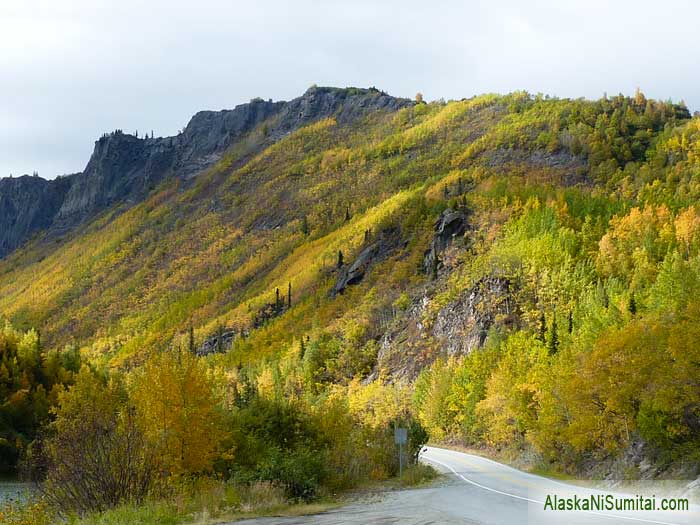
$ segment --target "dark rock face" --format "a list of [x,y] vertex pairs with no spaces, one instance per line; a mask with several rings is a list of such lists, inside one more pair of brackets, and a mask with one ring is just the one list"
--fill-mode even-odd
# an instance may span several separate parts
[[323,118],[335,117],[338,123],[342,125],[351,123],[373,112],[380,110],[394,111],[413,104],[410,100],[393,97],[374,89],[364,89],[352,88],[346,89],[322,87],[311,87],[304,95],[286,103],[280,114],[279,125],[274,131],[285,133],[297,128],[306,123]]
[[502,278],[490,277],[481,280],[473,287],[465,292],[456,300],[440,310],[433,325],[432,334],[434,339],[440,342],[442,350],[448,355],[465,354],[483,346],[490,328],[495,324],[497,315],[509,316],[512,312],[512,305],[509,282]]
[[233,341],[238,335],[236,331],[231,329],[227,329],[208,338],[204,341],[196,351],[197,356],[203,356],[215,353],[221,353],[225,352],[231,348]]
[[365,247],[357,256],[351,264],[343,266],[340,270],[338,278],[331,292],[332,297],[342,293],[349,286],[355,285],[362,281],[366,273],[372,265],[386,258],[394,251],[403,244],[400,239],[400,235],[397,230],[393,229],[381,233],[378,240]]
[[444,210],[435,223],[435,233],[429,248],[425,254],[423,266],[425,273],[430,274],[439,262],[439,256],[454,239],[464,234],[467,227],[467,216],[461,211],[456,211],[449,208]]
[[[94,152],[83,172],[52,181],[31,177],[15,179],[0,179],[0,257],[4,257],[40,230],[53,230],[65,232],[116,204],[132,204],[141,200],[162,181],[170,177],[190,178],[215,164],[231,146],[245,137],[250,137],[249,152],[253,154],[298,128],[324,118],[335,117],[340,125],[349,124],[375,111],[394,111],[412,104],[411,100],[395,98],[373,89],[346,89],[313,87],[300,97],[288,102],[274,102],[257,99],[229,110],[198,112],[178,136],[162,138],[141,138],[118,131],[104,136],[96,141]],[[249,135],[256,128],[261,130],[261,134]]]
[[177,172],[178,176],[188,177],[210,166],[219,160],[226,149],[261,123],[280,112],[286,104],[285,102],[270,102],[257,99],[249,103],[236,106],[233,110],[211,111],[201,111],[194,115],[182,133],[176,137],[164,140],[169,141],[177,151],[175,162],[171,166],[173,172]]
[[425,326],[425,314],[431,300],[426,296],[410,308],[406,316],[381,337],[377,368],[371,378],[377,377],[377,370],[389,371],[393,377],[414,379],[423,368],[428,366],[440,356],[464,355],[480,348],[484,345],[488,331],[495,325],[506,325],[518,322],[518,314],[515,310],[510,283],[506,279],[495,277],[486,277],[462,293],[438,312],[431,325]]
[[174,137],[160,138],[140,138],[119,132],[106,135],[96,141],[94,151],[84,171],[74,176],[71,187],[60,210],[58,218],[69,225],[81,222],[117,202],[139,200],[166,178],[174,176],[187,178],[209,167],[219,160],[227,148],[266,119],[275,114],[285,104],[259,101],[238,106],[234,109],[216,112],[206,111],[197,113],[182,133]]
[[39,177],[25,176],[17,178],[0,178],[0,257],[6,255],[20,245],[36,231],[49,227],[54,220],[70,186],[69,180],[65,178],[48,181]]

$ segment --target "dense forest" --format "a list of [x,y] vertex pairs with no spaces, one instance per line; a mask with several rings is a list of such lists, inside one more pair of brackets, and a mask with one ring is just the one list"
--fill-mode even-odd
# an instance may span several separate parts
[[[409,426],[412,458],[427,439],[482,447],[511,458],[526,454],[542,467],[591,476],[591,463],[639,477],[638,464],[619,462],[633,446],[641,446],[657,472],[696,477],[700,468],[700,147],[700,120],[682,104],[649,100],[639,91],[634,95],[572,100],[518,92],[446,102],[418,102],[398,111],[377,111],[355,123],[323,119],[289,134],[251,158],[244,142],[232,146],[222,161],[193,180],[165,180],[142,204],[106,210],[99,218],[56,242],[38,237],[0,262],[0,312],[8,322],[0,337],[0,465],[7,470],[18,464],[45,483],[46,505],[82,514],[149,498],[174,479],[225,479],[244,487],[267,482],[291,499],[304,500],[396,473],[392,428]],[[75,462],[96,447],[106,451],[76,475]],[[126,482],[103,490],[93,469]],[[462,227],[440,238],[447,217],[458,217]],[[253,131],[247,141],[270,133],[267,121]]]

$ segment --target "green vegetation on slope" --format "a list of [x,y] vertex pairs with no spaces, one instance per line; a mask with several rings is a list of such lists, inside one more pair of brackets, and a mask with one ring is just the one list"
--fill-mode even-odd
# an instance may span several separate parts
[[[19,328],[39,327],[53,346],[73,339],[93,365],[112,369],[114,379],[127,370],[123,397],[136,408],[134,425],[152,447],[184,434],[172,406],[184,406],[164,393],[178,382],[156,373],[191,345],[189,326],[197,343],[225,328],[239,333],[229,351],[200,359],[206,414],[196,426],[204,430],[191,463],[183,453],[165,468],[174,475],[215,473],[244,483],[272,481],[296,498],[310,494],[290,480],[307,480],[312,487],[351,486],[361,479],[386,477],[395,465],[381,454],[392,424],[417,417],[433,439],[456,439],[512,450],[535,450],[543,459],[575,471],[588,460],[616,457],[640,440],[657,462],[682,462],[691,473],[700,464],[700,364],[695,334],[700,314],[700,207],[700,122],[682,105],[647,100],[642,93],[595,101],[555,99],[518,93],[444,103],[419,104],[393,113],[377,113],[351,126],[326,119],[295,132],[238,166],[235,146],[221,163],[192,182],[168,181],[144,202],[120,213],[110,212],[58,246],[36,243],[0,262],[0,310]],[[490,279],[507,284],[507,311],[493,315],[482,349],[450,356],[432,330],[441,314],[467,294],[482,293]],[[434,220],[448,207],[464,212],[469,226],[431,273],[423,271],[424,254],[434,236]],[[364,248],[389,236],[401,241],[373,263],[361,282],[334,296],[330,292],[339,275]],[[403,359],[426,365],[414,384],[388,382]],[[394,360],[387,359],[384,335],[399,333]],[[284,295],[291,285],[291,307],[275,299],[276,288]],[[148,410],[173,415],[163,436],[163,418]],[[337,477],[337,472],[354,473],[352,481]],[[125,405],[112,411],[123,421]]]

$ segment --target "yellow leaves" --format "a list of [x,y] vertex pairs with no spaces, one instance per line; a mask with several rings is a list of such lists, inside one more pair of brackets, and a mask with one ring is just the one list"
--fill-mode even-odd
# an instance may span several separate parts
[[399,384],[384,384],[379,379],[367,385],[363,385],[357,380],[353,380],[348,386],[348,402],[350,411],[353,416],[358,417],[361,422],[375,429],[385,426],[410,411],[410,391],[407,385]]
[[486,384],[486,397],[476,406],[476,413],[485,420],[487,430],[486,437],[495,446],[513,445],[521,442],[526,431],[534,429],[538,411],[540,387],[546,374],[547,352],[542,343],[520,332],[509,338],[504,345],[502,358]]
[[692,166],[697,165],[700,161],[700,118],[693,118],[683,126],[675,130],[673,135],[663,143],[659,144],[658,149],[664,152],[669,156],[669,160],[674,163],[685,160]]
[[700,232],[700,214],[697,207],[691,206],[679,213],[674,222],[675,234],[677,239],[681,244],[685,250],[686,255],[689,255],[692,246],[697,240],[698,232]]
[[437,202],[445,200],[445,191],[446,189],[453,193],[455,188],[457,188],[460,180],[460,178],[465,189],[467,184],[469,173],[467,170],[452,170],[440,180],[428,188],[425,192],[425,197],[427,201]]
[[212,390],[214,398],[220,401],[223,406],[229,410],[233,408],[236,402],[244,393],[244,386],[241,380],[240,374],[237,368],[230,369],[219,366],[210,366],[207,370],[208,381],[212,386]]
[[643,399],[654,397],[659,386],[667,381],[664,377],[670,365],[665,354],[668,338],[667,328],[654,319],[635,320],[621,329],[610,329],[598,338],[591,353],[580,355],[577,364],[577,371],[562,388],[571,419],[565,435],[578,450],[600,447],[610,450],[616,450],[628,444],[631,432],[635,430],[638,407]]
[[496,447],[511,446],[518,446],[521,441],[513,414],[506,409],[509,401],[507,396],[496,391],[494,386],[490,386],[491,393],[476,406],[476,415],[484,419],[486,422],[487,431],[485,436],[488,443]]
[[320,169],[325,171],[328,170],[338,170],[344,167],[349,163],[352,156],[352,150],[348,148],[334,148],[323,153],[320,164]]
[[160,353],[151,357],[133,379],[131,398],[136,408],[139,424],[148,438],[157,445],[165,468],[174,475],[206,471],[210,469],[221,433],[215,399],[207,375],[204,362],[191,354],[177,351]]
[[307,242],[292,250],[283,259],[269,274],[266,279],[270,284],[264,291],[237,307],[231,314],[236,316],[249,307],[257,308],[274,297],[275,288],[282,283],[292,282],[296,294],[301,293],[309,288],[323,270],[331,266],[337,258],[338,250],[342,249],[346,253],[351,253],[363,243],[366,230],[376,231],[378,225],[393,215],[402,211],[407,202],[418,193],[421,188],[415,190],[398,192],[375,207],[368,210],[362,215],[358,216],[324,237]]
[[256,381],[257,385],[258,394],[262,397],[268,399],[273,398],[275,393],[276,385],[275,379],[271,368],[265,367],[257,377]]
[[609,230],[602,238],[599,244],[599,255],[597,261],[599,271],[604,275],[623,276],[627,277],[633,274],[639,265],[640,273],[644,279],[652,278],[655,272],[654,267],[665,255],[669,246],[674,240],[671,212],[664,204],[658,207],[647,206],[643,209],[636,207],[632,208],[627,215],[613,217],[610,222]]
[[397,113],[396,119],[412,124],[401,132],[390,135],[373,148],[375,154],[382,156],[391,156],[408,151],[430,142],[438,133],[447,131],[467,115],[469,111],[488,105],[496,98],[488,95],[465,101],[453,102],[444,106],[422,104],[414,107],[404,109]]
[[11,499],[6,502],[0,502],[0,522],[4,525],[50,525],[56,522],[56,518],[49,506],[43,499],[32,499],[27,502],[19,502]]
[[431,437],[436,440],[443,440],[455,430],[451,424],[454,414],[450,409],[450,405],[453,401],[452,392],[456,361],[451,358],[447,360],[439,359],[428,370],[424,371],[417,382],[416,391],[414,397],[417,407],[417,414],[421,423],[428,431]]

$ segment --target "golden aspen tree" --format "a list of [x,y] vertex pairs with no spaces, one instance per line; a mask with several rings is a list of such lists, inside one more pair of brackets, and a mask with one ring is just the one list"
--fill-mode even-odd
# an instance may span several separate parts
[[173,475],[206,471],[210,469],[220,440],[221,434],[216,400],[207,377],[205,365],[200,359],[190,353],[179,351],[158,353],[149,359],[135,377],[131,396],[136,409],[139,422],[146,436],[157,445],[166,469]]
[[694,207],[690,207],[678,214],[674,222],[675,234],[677,239],[683,246],[686,257],[690,255],[691,246],[698,233],[700,230],[700,217]]

